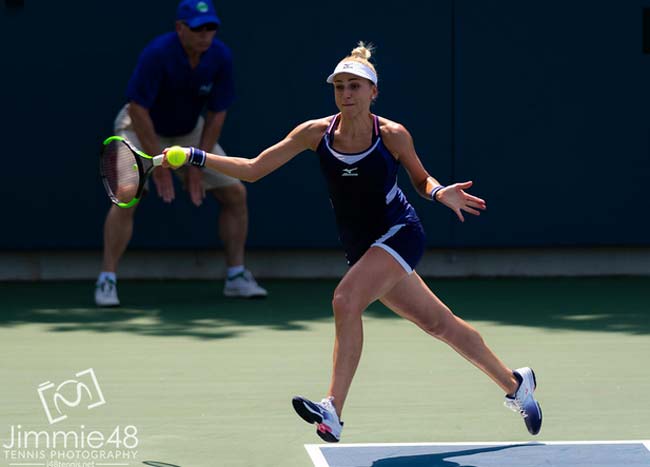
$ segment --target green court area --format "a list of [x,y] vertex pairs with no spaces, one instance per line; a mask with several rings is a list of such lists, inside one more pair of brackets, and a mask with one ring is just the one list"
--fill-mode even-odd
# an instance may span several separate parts
[[[97,456],[95,465],[142,465],[143,461],[159,461],[182,467],[245,466],[307,467],[313,465],[303,445],[321,442],[314,430],[295,415],[289,402],[294,394],[320,399],[328,388],[334,327],[329,303],[336,281],[272,281],[263,281],[270,294],[267,300],[241,301],[221,297],[222,283],[202,281],[123,281],[118,285],[123,307],[103,310],[92,306],[92,283],[0,283],[0,342],[2,346],[0,441],[0,465],[44,465],[55,456]],[[398,443],[611,440],[648,440],[650,412],[650,278],[558,279],[428,279],[429,285],[457,314],[476,326],[496,353],[511,367],[532,366],[538,375],[538,396],[546,419],[539,437],[530,438],[520,418],[502,406],[502,393],[490,380],[451,350],[376,303],[365,314],[365,351],[344,412],[343,443]],[[34,434],[18,440],[15,434],[39,431],[40,448],[34,448]],[[66,447],[53,435],[57,430],[68,434]]]

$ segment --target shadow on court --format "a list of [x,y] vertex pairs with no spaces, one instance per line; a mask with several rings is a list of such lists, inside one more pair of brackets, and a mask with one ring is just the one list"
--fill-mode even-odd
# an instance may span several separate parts
[[50,325],[49,331],[56,332],[91,331],[102,333],[119,332],[153,336],[183,336],[201,339],[218,339],[235,337],[245,332],[247,327],[263,327],[279,330],[303,330],[306,326],[301,322],[331,319],[330,297],[334,285],[329,281],[265,281],[264,285],[270,288],[271,297],[267,299],[249,300],[226,298],[222,295],[223,282],[214,281],[122,281],[119,285],[120,300],[124,306],[113,308],[94,307],[92,283],[85,282],[0,284],[0,293],[4,302],[3,310],[0,314],[0,326],[14,326],[33,323]]
[[425,454],[395,457],[377,460],[373,462],[371,467],[480,467],[473,464],[459,463],[447,459],[449,458],[479,454],[500,451],[517,447],[525,447],[530,445],[524,444],[512,445],[480,448],[431,454]]
[[[88,282],[0,283],[0,326],[8,327],[34,323],[49,325],[48,332],[92,331],[100,333],[118,332],[157,336],[186,336],[201,339],[218,339],[235,337],[246,332],[247,327],[261,327],[280,330],[304,330],[310,322],[332,320],[331,297],[337,282],[333,280],[271,280],[262,282],[269,290],[270,296],[264,300],[241,300],[224,298],[221,293],[222,283],[217,281],[123,281],[118,285],[123,307],[111,309],[98,309],[92,301],[93,284]],[[458,315],[469,321],[487,321],[512,325],[562,330],[615,332],[641,335],[650,334],[650,311],[647,307],[647,291],[650,287],[650,278],[569,278],[560,279],[431,279],[427,281],[436,294]],[[367,311],[367,315],[383,319],[401,319],[376,302]]]

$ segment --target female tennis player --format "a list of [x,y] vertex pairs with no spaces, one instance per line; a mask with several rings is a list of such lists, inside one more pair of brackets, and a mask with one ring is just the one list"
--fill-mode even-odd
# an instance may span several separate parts
[[471,181],[443,186],[426,171],[416,153],[411,135],[402,124],[371,114],[370,107],[378,93],[376,70],[370,61],[371,48],[360,44],[337,65],[326,81],[333,84],[338,114],[305,122],[299,125],[280,142],[266,149],[253,159],[219,156],[194,148],[184,148],[188,164],[205,166],[241,180],[253,182],[276,170],[307,148],[317,153],[334,209],[340,236],[350,268],[335,289],[332,302],[336,332],[333,354],[333,371],[327,396],[318,403],[299,396],[293,398],[293,407],[304,420],[317,425],[317,434],[326,442],[339,442],[342,429],[341,413],[361,355],[363,336],[361,313],[374,301],[379,300],[396,313],[413,322],[430,335],[445,342],[487,375],[506,393],[505,405],[522,415],[530,434],[537,434],[541,427],[542,415],[540,407],[533,395],[537,383],[531,368],[510,369],[490,350],[478,332],[441,302],[415,271],[424,249],[424,232],[418,216],[396,183],[398,166],[403,165],[420,196],[445,205],[454,211],[460,221],[464,221],[463,213],[478,215],[487,208],[485,201],[466,192],[472,185]]

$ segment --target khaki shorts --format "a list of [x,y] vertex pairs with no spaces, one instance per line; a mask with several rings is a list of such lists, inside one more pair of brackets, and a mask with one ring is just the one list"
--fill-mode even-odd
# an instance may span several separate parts
[[[197,124],[191,133],[176,137],[166,137],[158,136],[161,144],[163,148],[177,145],[186,147],[199,146],[204,124],[204,118],[200,116]],[[142,150],[142,146],[133,128],[131,119],[128,113],[128,103],[120,111],[115,120],[114,126],[115,134],[124,138],[131,142],[137,148]],[[207,168],[203,168],[203,187],[207,191],[232,185],[240,182],[239,180]],[[173,171],[184,183],[187,167],[182,167],[177,170]],[[216,154],[225,156],[226,154],[220,145],[217,142],[210,152]]]

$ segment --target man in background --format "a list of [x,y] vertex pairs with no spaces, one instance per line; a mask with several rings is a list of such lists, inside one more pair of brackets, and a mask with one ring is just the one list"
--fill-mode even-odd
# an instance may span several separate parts
[[[128,102],[119,113],[115,122],[115,133],[124,137],[146,153],[154,155],[161,153],[162,149],[174,145],[198,147],[206,151],[226,155],[218,143],[227,112],[234,99],[231,51],[223,42],[215,37],[221,23],[210,0],[182,0],[178,7],[175,31],[159,36],[147,45],[141,54],[127,89]],[[227,274],[223,295],[243,298],[266,297],[267,291],[258,285],[250,272],[244,267],[244,249],[248,227],[248,216],[245,186],[238,180],[205,168],[186,167],[178,172],[193,204],[197,207],[201,205],[207,192],[212,194],[220,204],[219,235],[224,245]],[[95,301],[98,306],[118,306],[116,269],[132,236],[135,207],[125,209],[112,205],[105,220],[103,262],[95,290]],[[154,170],[152,176],[157,193],[167,204],[176,198],[171,171],[160,167]]]

